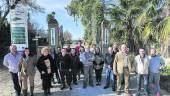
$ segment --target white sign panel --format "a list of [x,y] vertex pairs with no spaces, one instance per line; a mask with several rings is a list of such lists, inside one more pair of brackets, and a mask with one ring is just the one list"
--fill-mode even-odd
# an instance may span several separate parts
[[27,28],[28,24],[27,26],[28,13],[26,9],[22,8],[20,7],[22,6],[18,6],[16,9],[12,10],[11,10],[10,14],[10,18],[11,30],[10,28],[11,32],[11,42],[12,44],[17,46],[18,51],[23,51],[25,47],[28,47],[28,30]]
[[55,28],[51,28],[50,32],[51,34],[51,45],[55,46],[56,42],[55,41],[56,36],[54,35],[56,35],[55,32]]

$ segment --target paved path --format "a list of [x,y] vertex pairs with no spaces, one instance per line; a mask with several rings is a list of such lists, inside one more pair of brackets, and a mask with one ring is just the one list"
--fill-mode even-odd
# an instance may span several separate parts
[[[50,96],[116,96],[114,92],[109,88],[105,90],[106,89],[103,89],[104,84],[104,80],[103,79],[102,86],[88,87],[85,89],[82,88],[82,78],[78,83],[78,85],[73,85],[73,90],[66,89],[62,91],[60,91],[60,87],[62,86],[58,85],[54,85],[54,88],[52,88],[52,95]],[[11,80],[10,75],[6,69],[1,67],[0,65],[0,67],[0,96],[15,96],[14,93],[15,93],[13,89],[12,81]],[[38,72],[36,73],[35,82],[35,96],[43,96],[43,92],[42,90],[40,77]],[[133,96],[135,96],[135,92],[136,92],[135,90],[136,80],[133,78],[131,78],[131,92]],[[170,94],[165,91],[162,90],[161,93],[165,94],[163,95],[161,96],[170,96]],[[125,96],[123,92],[120,96]]]

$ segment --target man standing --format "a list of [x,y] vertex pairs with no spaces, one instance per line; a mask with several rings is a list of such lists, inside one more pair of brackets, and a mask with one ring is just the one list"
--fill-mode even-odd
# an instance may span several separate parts
[[85,52],[84,53],[80,55],[80,60],[83,64],[84,75],[83,88],[86,88],[87,86],[88,80],[91,87],[92,86],[93,87],[94,86],[93,83],[93,76],[92,78],[93,72],[93,62],[95,58],[93,53],[91,52],[90,51],[90,47],[88,46],[85,47]]
[[147,90],[146,92],[147,86],[148,79],[147,81],[148,77],[148,73],[149,63],[149,59],[147,55],[145,54],[145,50],[142,48],[140,48],[139,51],[139,56],[138,54],[135,58],[135,73],[137,73],[137,79],[138,89],[138,93],[136,94],[140,95],[141,91],[141,88],[143,84],[144,86],[144,92],[146,96],[147,94]]
[[114,58],[116,53],[113,52],[112,47],[110,47],[109,46],[108,51],[105,56],[105,60],[104,60],[106,68],[106,85],[104,86],[104,90],[105,89],[109,88],[110,82],[110,78],[112,82],[112,91],[115,91],[115,87],[116,83],[115,85],[116,82],[115,77],[116,77],[113,73],[113,64]]
[[10,49],[10,53],[9,53],[6,55],[5,55],[3,63],[3,65],[7,67],[8,68],[12,78],[14,86],[14,88],[16,92],[16,96],[20,96],[21,90],[21,86],[20,88],[18,77],[18,73],[19,69],[18,69],[20,58],[21,60],[21,54],[17,52],[17,47],[15,45],[11,45],[9,49]]
[[61,89],[62,91],[65,87],[66,88],[65,80],[66,82],[67,80],[67,84],[69,87],[71,91],[72,89],[71,84],[71,80],[72,80],[70,72],[71,72],[71,65],[72,67],[71,63],[71,59],[69,55],[67,54],[67,50],[63,48],[61,51],[62,55],[57,59],[59,59],[58,62],[59,66],[58,64],[59,71],[60,69],[61,81],[62,85]]
[[115,55],[115,59],[113,65],[113,70],[115,75],[116,73],[117,79],[117,95],[120,95],[120,91],[122,84],[121,84],[123,80],[123,76],[125,81],[125,86],[124,90],[127,95],[129,95],[129,79],[131,68],[131,59],[132,61],[131,57],[127,52],[127,48],[126,44],[122,44],[121,47],[121,51],[119,52]]
[[160,84],[159,86],[160,78],[160,71],[163,67],[165,63],[163,59],[159,56],[156,54],[156,50],[157,49],[153,48],[150,50],[150,54],[151,56],[149,58],[150,62],[149,60],[149,84],[153,84],[152,88],[153,86],[154,88],[154,96],[160,96]]

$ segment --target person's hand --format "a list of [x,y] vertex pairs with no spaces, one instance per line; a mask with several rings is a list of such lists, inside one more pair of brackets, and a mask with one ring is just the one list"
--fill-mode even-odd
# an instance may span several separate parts
[[69,72],[71,72],[71,69],[69,69]]
[[106,67],[111,68],[111,66],[109,65]]
[[43,72],[42,70],[41,74],[45,74],[44,70]]

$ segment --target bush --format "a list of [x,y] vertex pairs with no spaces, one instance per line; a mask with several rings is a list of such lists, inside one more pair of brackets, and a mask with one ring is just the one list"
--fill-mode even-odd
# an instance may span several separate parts
[[165,75],[166,76],[170,75],[170,64],[166,64],[165,67],[164,66],[162,73],[161,71],[161,75]]

